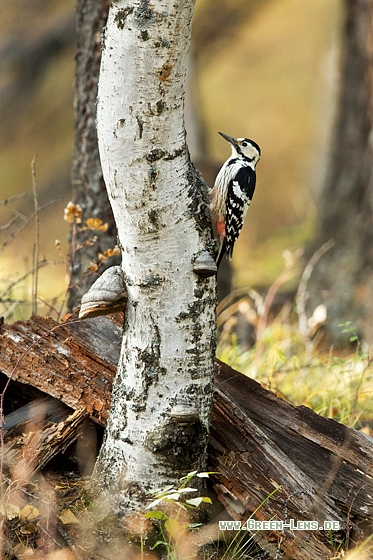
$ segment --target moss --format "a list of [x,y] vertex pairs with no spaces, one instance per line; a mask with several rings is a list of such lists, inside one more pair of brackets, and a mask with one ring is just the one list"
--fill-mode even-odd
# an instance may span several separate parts
[[137,398],[133,397],[131,408],[134,412],[138,413],[146,409],[147,396],[149,387],[155,382],[158,382],[160,376],[166,372],[165,368],[160,366],[160,349],[161,339],[159,330],[157,325],[153,322],[152,326],[153,328],[151,343],[144,349],[136,348],[138,356],[137,358],[136,367],[143,370],[142,383],[142,392]]
[[214,321],[211,321],[211,332],[215,334],[206,339],[204,326],[202,324],[200,318],[207,306],[216,305],[216,293],[213,285],[208,289],[204,286],[197,286],[195,289],[195,298],[188,306],[187,311],[181,311],[176,318],[176,322],[180,323],[187,319],[192,318],[193,320],[190,331],[189,340],[191,344],[190,348],[186,350],[190,358],[188,364],[188,372],[191,379],[201,379],[201,357],[206,355],[206,351],[211,356],[215,356],[215,349],[216,345]]
[[133,286],[134,284],[134,282],[132,278],[125,274],[124,275],[124,280],[126,285],[129,286]]
[[155,42],[154,45],[155,48],[169,48],[170,46],[170,41],[166,38],[162,37]]
[[204,288],[200,286],[197,286],[194,291],[194,295],[197,299],[201,299],[203,297],[204,293]]

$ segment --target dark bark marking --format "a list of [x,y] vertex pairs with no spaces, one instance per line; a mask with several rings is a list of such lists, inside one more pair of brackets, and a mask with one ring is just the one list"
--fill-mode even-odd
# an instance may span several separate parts
[[132,13],[134,9],[133,7],[125,7],[127,8],[120,9],[116,14],[114,20],[117,25],[118,29],[123,30],[126,18],[128,17],[128,15]]
[[166,161],[171,161],[175,159],[183,154],[187,148],[186,149],[186,145],[185,145],[180,148],[175,150],[172,152],[167,152],[161,149],[155,149],[151,150],[147,155],[146,153],[146,160],[152,163],[161,159],[163,159]]
[[144,124],[142,117],[141,117],[138,115],[136,115],[136,119],[138,124],[139,132],[139,139],[142,139]]

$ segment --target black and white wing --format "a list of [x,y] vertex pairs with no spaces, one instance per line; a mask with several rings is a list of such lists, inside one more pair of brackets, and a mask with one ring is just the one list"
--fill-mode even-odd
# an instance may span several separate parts
[[245,217],[254,193],[256,181],[256,173],[250,166],[240,168],[234,178],[229,182],[226,209],[226,249],[229,259],[231,259],[234,245],[242,229]]

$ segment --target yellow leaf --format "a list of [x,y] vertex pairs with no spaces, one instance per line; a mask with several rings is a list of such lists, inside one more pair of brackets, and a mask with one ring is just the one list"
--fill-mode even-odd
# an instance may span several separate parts
[[6,509],[6,516],[9,521],[18,517],[20,513],[20,509],[17,505],[9,504]]
[[34,523],[27,523],[27,524],[22,526],[20,529],[20,533],[26,535],[31,535],[36,533],[37,531],[37,525]]
[[25,521],[32,521],[38,518],[39,516],[39,509],[29,504],[28,504],[19,512],[19,516],[20,520]]
[[104,251],[104,257],[110,257],[115,256],[120,254],[121,252],[118,246],[113,247],[115,248],[110,248]]
[[92,272],[96,272],[98,270],[98,266],[96,262],[91,261],[88,266],[88,270],[90,270]]
[[168,532],[172,539],[177,539],[181,527],[179,522],[174,518],[168,518],[165,522],[165,528]]
[[370,436],[371,432],[369,427],[367,426],[362,427],[359,431],[362,432],[367,435]]
[[79,520],[72,511],[68,509],[64,509],[59,516],[60,521],[65,525],[70,524],[79,524],[80,522]]
[[93,217],[86,219],[86,224],[87,226],[90,230],[107,231],[108,227],[108,223],[103,224],[102,220],[98,218],[91,218]]
[[93,230],[97,230],[102,223],[102,220],[98,218],[91,218],[93,217],[86,219],[86,224],[89,229]]
[[82,217],[83,211],[80,205],[78,204],[74,204],[71,200],[67,205],[64,210],[64,220],[68,222],[69,223],[74,223],[79,224],[83,221],[81,219]]

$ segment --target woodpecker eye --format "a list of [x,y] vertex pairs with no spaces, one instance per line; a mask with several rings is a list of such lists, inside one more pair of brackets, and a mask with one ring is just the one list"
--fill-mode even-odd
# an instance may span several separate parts
[[249,144],[245,141],[243,141],[241,145],[243,146],[241,147],[245,147]]

